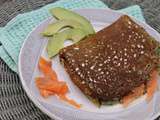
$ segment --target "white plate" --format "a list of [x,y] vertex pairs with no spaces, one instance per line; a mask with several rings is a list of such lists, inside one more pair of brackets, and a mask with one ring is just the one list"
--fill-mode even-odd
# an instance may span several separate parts
[[[43,22],[31,32],[22,46],[19,58],[19,72],[22,83],[25,90],[30,98],[41,110],[47,114],[52,118],[63,120],[104,120],[108,119],[119,120],[132,120],[152,119],[157,116],[160,109],[160,105],[158,102],[160,99],[160,92],[156,93],[153,99],[150,103],[146,103],[145,96],[143,96],[136,100],[127,108],[123,108],[120,104],[112,106],[103,106],[100,108],[95,107],[83,94],[71,81],[68,75],[65,71],[63,67],[60,65],[58,56],[52,60],[53,68],[58,74],[59,79],[66,81],[69,86],[70,92],[68,95],[79,103],[83,104],[83,107],[79,110],[57,99],[57,97],[53,96],[47,99],[41,97],[33,79],[41,74],[38,69],[37,65],[39,57],[43,56],[47,57],[46,49],[47,39],[41,36],[40,34],[49,23],[55,19],[49,18]],[[89,19],[93,25],[96,30],[97,31],[111,24],[124,14],[108,9],[80,9],[75,11]],[[156,40],[160,40],[160,35],[153,29],[148,25],[138,21],[134,20],[139,24],[146,29],[151,36],[153,36]]]

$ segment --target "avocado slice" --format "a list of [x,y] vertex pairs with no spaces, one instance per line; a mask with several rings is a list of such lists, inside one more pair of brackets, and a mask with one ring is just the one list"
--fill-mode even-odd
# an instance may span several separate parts
[[93,26],[91,24],[85,17],[81,16],[78,14],[74,12],[60,7],[57,7],[50,10],[50,11],[53,16],[59,20],[65,19],[66,20],[74,20],[82,24],[85,30],[88,31],[89,34],[94,34],[95,32]]
[[[82,25],[83,26],[81,23],[80,23],[76,21],[72,20],[59,20],[56,22],[51,24],[50,23],[46,29],[45,27],[45,29],[42,33],[42,35],[46,36],[49,37],[47,36],[52,36],[53,35],[61,30],[66,27],[74,28],[78,28],[83,29]],[[87,31],[86,32],[87,34]]]
[[56,55],[59,51],[61,49],[64,47],[64,41],[67,40],[71,40],[75,43],[79,41],[85,37],[87,35],[86,32],[78,28],[73,29],[69,28],[70,29],[67,29],[61,32],[55,34],[54,36],[50,37],[47,45],[47,51],[49,58],[50,58]]

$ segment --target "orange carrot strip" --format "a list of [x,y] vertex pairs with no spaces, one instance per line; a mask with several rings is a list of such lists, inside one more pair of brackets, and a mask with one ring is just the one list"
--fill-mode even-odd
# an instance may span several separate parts
[[44,83],[49,82],[51,81],[49,78],[45,77],[36,77],[35,80],[36,80],[36,84],[44,84],[42,83],[46,84]]
[[40,89],[39,85],[41,81],[42,82],[46,82],[48,79],[43,78],[45,77],[37,77],[35,78],[36,82],[36,85],[39,89],[40,94],[44,97],[46,98],[51,95],[53,95],[55,94],[51,91],[46,90],[44,89]]
[[148,102],[152,99],[155,92],[158,87],[157,76],[158,75],[157,71],[153,71],[153,73],[151,75],[151,80],[148,82],[147,87],[147,99],[146,97],[147,102]]
[[47,85],[39,85],[39,88],[42,89],[48,90],[54,92],[58,94],[63,94],[67,93],[68,89],[67,90],[63,90],[64,86],[66,86],[66,84],[55,84],[57,85],[49,84],[51,85],[47,84],[49,85],[45,84]]
[[60,99],[76,107],[77,108],[81,108],[82,105],[75,102],[74,100],[67,98],[67,96],[63,95],[58,95]]
[[44,57],[40,57],[39,62],[44,65],[51,67],[52,66],[52,62],[43,58]]
[[54,92],[55,93],[64,94],[68,92],[68,88],[65,82],[61,81],[54,81],[50,80],[47,78],[38,77],[37,79],[36,77],[36,84],[39,89],[43,89]]
[[137,87],[131,92],[134,92],[129,94],[129,95],[123,97],[121,101],[123,105],[123,107],[126,107],[138,97],[142,95],[143,95],[145,86],[144,85],[143,83],[141,86]]
[[41,95],[45,98],[49,97],[50,95],[54,95],[54,92],[48,91],[49,90],[39,89]]
[[39,68],[43,73],[45,76],[51,78],[51,80],[57,81],[58,79],[56,72],[53,70],[52,71],[51,63],[43,58],[44,57],[40,57],[39,64]]
[[36,82],[36,85],[39,89],[41,95],[46,98],[47,97],[51,95],[52,95],[56,94],[60,96],[60,98],[78,108],[79,108],[82,106],[78,104],[73,100],[71,99],[68,99],[65,95],[68,91],[69,90],[67,85],[66,83],[62,81],[58,81],[58,78],[56,73],[53,69],[52,71],[52,66],[51,61],[48,61],[46,60],[42,57],[41,56],[38,64],[40,70],[44,75],[44,77],[37,77],[35,78]]
[[66,83],[65,85],[63,85],[62,89],[60,91],[61,94],[66,94],[69,90],[68,86],[67,85]]

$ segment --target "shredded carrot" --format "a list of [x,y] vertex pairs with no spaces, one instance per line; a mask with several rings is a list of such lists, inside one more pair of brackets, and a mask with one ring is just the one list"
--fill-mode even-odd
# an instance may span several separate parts
[[148,103],[152,98],[155,92],[158,87],[157,78],[158,72],[157,71],[153,71],[153,73],[151,75],[151,80],[148,82],[147,87],[147,98],[146,99]]
[[37,77],[36,80],[36,84],[39,89],[44,89],[50,91],[51,91],[58,94],[59,93],[60,94],[64,94],[68,92],[68,88],[65,82],[61,81],[53,81],[47,78],[43,77]]
[[40,57],[39,63],[38,65],[40,70],[43,74],[45,76],[41,77],[37,77],[35,78],[36,82],[35,80],[36,85],[39,89],[41,95],[46,98],[50,96],[55,94],[58,95],[61,100],[65,101],[70,104],[76,107],[76,108],[80,108],[81,106],[81,105],[77,103],[73,100],[68,98],[66,95],[66,94],[69,90],[67,85],[66,82],[62,81],[59,81],[56,73],[52,68],[52,64],[51,61],[48,61],[42,57]]
[[141,86],[135,88],[135,89],[132,91],[133,92],[128,95],[123,97],[121,101],[123,105],[123,107],[126,107],[138,97],[142,95],[143,95],[145,87],[143,83]]
[[51,67],[52,65],[51,61],[47,60],[42,57],[40,57],[39,62],[44,65]]
[[41,95],[46,98],[50,96],[50,95],[54,95],[54,92],[49,91],[44,89],[39,89]]
[[66,95],[61,95],[60,93],[59,97],[60,99],[76,107],[77,108],[81,108],[82,105],[77,103],[73,100],[68,98]]
[[67,84],[63,85],[62,89],[60,91],[61,94],[66,94],[69,90]]
[[53,69],[52,71],[51,61],[48,61],[43,58],[44,57],[40,57],[39,64],[39,69],[42,71],[45,76],[51,78],[51,80],[57,81],[58,78],[56,73]]
[[41,84],[45,84],[46,82],[50,82],[51,80],[49,78],[45,77],[37,77],[35,78],[36,82],[37,85]]

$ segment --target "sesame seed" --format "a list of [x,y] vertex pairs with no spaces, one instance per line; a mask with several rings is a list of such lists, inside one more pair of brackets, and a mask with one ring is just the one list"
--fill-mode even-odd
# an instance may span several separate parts
[[99,52],[97,57],[102,55],[101,54],[101,52],[100,54]]
[[141,47],[138,43],[137,47],[140,48]]
[[99,68],[98,71],[101,71],[101,68]]
[[132,55],[135,57],[136,57],[136,54]]
[[131,50],[130,48],[131,52],[135,52],[134,51],[131,47]]
[[128,21],[128,24],[131,25],[131,21]]
[[142,42],[145,42],[147,40],[143,39],[142,38]]
[[105,79],[102,80],[105,82],[107,82],[107,80]]
[[141,46],[142,50],[144,47],[142,44]]
[[108,61],[109,60],[105,60],[104,63],[106,64]]
[[124,61],[127,61],[127,59],[124,59]]
[[86,64],[88,61],[89,60],[85,60]]
[[92,81],[95,83],[97,83],[97,81],[95,80]]
[[117,66],[120,66],[120,63],[118,63]]
[[85,65],[84,63],[81,64],[83,68]]
[[123,36],[124,36],[124,33],[120,34]]
[[111,46],[107,45],[108,48]]
[[117,59],[118,58],[115,54],[114,58]]
[[71,61],[74,62],[76,61],[72,59]]
[[94,80],[92,78],[88,78],[90,79],[88,80],[92,82]]
[[130,45],[134,48],[135,48],[135,45],[134,44]]
[[99,66],[103,66],[103,64],[99,64]]
[[141,54],[144,54],[144,51],[141,51]]
[[133,71],[137,70],[136,69],[135,67],[136,66],[132,67]]
[[80,82],[83,84],[85,84],[85,81]]
[[93,70],[94,68],[94,66],[91,66],[90,69]]
[[99,56],[95,56],[96,60],[98,57]]
[[124,51],[127,51],[126,47],[125,49],[124,47]]
[[77,47],[74,48],[75,50],[79,50],[79,48]]
[[74,69],[77,71],[80,69],[78,68]]
[[101,73],[102,74],[104,74],[103,70]]
[[93,52],[91,51],[93,50],[89,50],[89,53]]
[[80,77],[83,78],[83,75],[81,73]]

